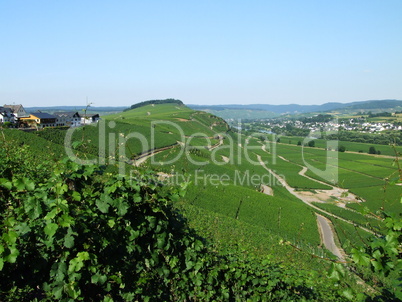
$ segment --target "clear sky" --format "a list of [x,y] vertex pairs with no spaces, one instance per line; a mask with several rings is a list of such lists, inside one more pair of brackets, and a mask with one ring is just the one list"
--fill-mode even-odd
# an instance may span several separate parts
[[308,0],[248,1],[190,1],[101,1],[42,1],[0,0],[0,104],[21,103],[26,106],[86,105],[86,98],[96,106],[125,106],[151,99],[177,98],[188,104],[246,104],[255,103],[278,104],[321,104],[327,102],[345,102],[375,99],[402,99],[402,0],[366,0],[312,1]]

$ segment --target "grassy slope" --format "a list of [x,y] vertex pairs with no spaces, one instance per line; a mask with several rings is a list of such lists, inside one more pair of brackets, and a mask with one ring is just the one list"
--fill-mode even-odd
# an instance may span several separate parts
[[[235,135],[231,135],[224,140],[224,145],[211,152],[200,146],[195,153],[189,148],[179,146],[155,155],[152,159],[153,164],[152,168],[171,174],[173,169],[178,174],[185,173],[194,183],[189,187],[185,204],[216,215],[223,215],[229,219],[234,219],[251,226],[265,230],[292,241],[298,241],[315,246],[319,245],[319,236],[314,217],[308,207],[296,199],[280,186],[274,188],[274,196],[268,196],[258,192],[259,187],[245,182],[253,175],[263,177],[267,183],[274,177],[268,177],[268,172],[260,166],[250,164],[245,158],[244,149],[238,147],[239,143],[244,145],[244,137],[239,138]],[[116,115],[107,117],[108,120],[121,121],[138,126],[146,124],[150,126],[152,121],[161,119],[171,121],[178,124],[186,135],[196,132],[212,137],[227,130],[226,123],[222,120],[204,112],[196,112],[183,107],[178,110],[175,105],[165,105],[146,106]],[[211,184],[208,179],[211,175],[228,176],[232,183],[227,186]],[[222,160],[222,156],[231,157],[230,150],[236,162],[226,163]],[[176,158],[181,153],[181,157],[172,164],[164,165],[157,164]],[[210,162],[202,166],[197,166],[194,162]],[[211,156],[221,163],[217,165],[211,161]],[[268,240],[268,246],[279,244]],[[254,161],[258,162],[255,154],[250,153]],[[183,179],[181,175],[176,175],[179,181]],[[171,132],[178,132],[172,125]],[[197,171],[198,179],[196,180],[195,171]],[[150,168],[151,159],[147,163]],[[295,234],[294,230],[298,230],[299,234]],[[183,140],[188,141],[187,136]],[[219,233],[223,230],[215,230]],[[197,216],[192,218],[198,220]]]
[[[172,122],[173,124],[157,124],[155,130],[158,147],[180,140],[190,145],[197,146],[197,151],[178,147],[156,155],[151,161],[157,163],[172,159],[182,153],[182,157],[171,165],[161,166],[157,164],[154,168],[170,173],[172,169],[192,174],[191,178],[194,182],[194,174],[197,169],[203,173],[197,173],[204,178],[214,174],[227,175],[233,180],[250,175],[265,175],[269,172],[258,166],[252,165],[246,160],[246,156],[257,162],[256,153],[269,162],[268,166],[285,177],[289,184],[295,187],[310,189],[327,189],[329,187],[316,183],[297,174],[301,169],[299,165],[305,165],[299,147],[280,144],[273,146],[270,154],[260,149],[261,143],[254,139],[249,139],[249,145],[255,149],[246,150],[246,137],[231,134],[225,138],[224,145],[211,152],[202,146],[217,143],[216,139],[191,139],[187,137],[197,132],[197,136],[213,137],[227,129],[223,121],[205,112],[196,112],[184,106],[178,106],[174,104],[164,104],[162,105],[150,105],[108,117],[107,119],[133,126],[149,139],[151,123],[162,120]],[[294,234],[294,229],[299,229],[302,221],[298,219],[301,215],[294,215],[295,211],[287,213],[287,205],[293,201],[299,207],[300,202],[283,189],[275,186],[274,191],[275,197],[265,196],[252,197],[252,205],[248,200],[259,189],[259,185],[251,185],[233,186],[229,189],[207,184],[203,186],[191,186],[188,195],[194,199],[197,206],[246,221],[254,219],[252,223],[274,229],[274,219],[278,225],[279,211],[283,211],[281,232],[285,235]],[[365,156],[364,154],[336,153],[339,158],[339,185],[349,189],[367,200],[367,206],[374,212],[383,202],[384,198],[380,198],[381,192],[381,187],[385,182],[380,179],[393,172],[392,159]],[[304,148],[304,159],[317,168],[325,169],[327,152],[316,148]],[[311,219],[307,219],[306,226],[307,231],[300,238],[316,243],[318,239],[315,229],[315,222]],[[392,210],[395,204],[389,200],[400,194],[398,188],[393,187],[389,192],[386,200]],[[256,200],[274,199],[278,201],[275,207],[260,206]],[[205,162],[211,162],[211,155],[219,165],[210,163],[201,167],[194,165],[190,161]],[[362,221],[360,215],[355,213],[346,213],[351,217],[355,217],[356,221]],[[223,161],[223,157],[230,157],[231,161],[228,165]],[[302,217],[309,217],[308,209],[302,211]],[[356,150],[362,148],[361,144],[351,143]],[[318,178],[314,173],[308,170],[307,175]],[[292,162],[287,162],[276,155],[284,156]],[[316,139],[317,147],[324,143]],[[288,143],[287,139],[282,138],[283,142]],[[295,205],[288,207],[294,210]],[[286,228],[287,221],[291,221]],[[357,204],[350,207],[359,207]],[[135,150],[135,145],[130,148]],[[297,144],[297,140],[291,143]],[[240,200],[242,204],[239,210]]]
[[[127,157],[131,158],[152,148],[150,141],[154,133],[154,149],[175,144],[179,141],[189,144],[184,147],[177,145],[173,148],[157,154],[151,159],[144,164],[144,169],[150,168],[169,173],[175,173],[179,182],[187,176],[192,183],[189,187],[187,197],[179,204],[193,226],[216,240],[232,244],[236,242],[245,242],[246,249],[253,245],[255,254],[263,254],[269,251],[280,251],[277,238],[283,238],[301,246],[307,250],[315,249],[319,243],[319,236],[314,214],[308,206],[302,203],[281,186],[275,183],[274,178],[262,167],[258,164],[257,155],[268,161],[270,168],[285,176],[291,185],[306,188],[324,189],[329,188],[297,175],[301,168],[296,164],[303,164],[300,154],[300,147],[278,144],[271,154],[261,150],[261,143],[255,139],[249,140],[249,145],[255,149],[246,149],[246,138],[227,131],[228,127],[224,121],[208,113],[194,111],[186,107],[173,104],[159,104],[146,106],[125,112],[105,117],[104,133],[99,136],[99,125],[76,129],[74,136],[76,140],[85,139],[85,145],[82,150],[96,156],[98,151],[99,140],[105,138],[107,155],[119,156],[119,137],[137,134],[149,142],[145,147],[134,137],[128,140],[124,149]],[[346,158],[358,168],[364,162],[367,173],[367,160],[370,165],[375,164],[378,173],[385,174],[389,168],[388,162],[378,160],[370,162],[371,156],[363,157],[359,154],[349,154],[351,158]],[[312,161],[317,167],[325,166],[325,154],[322,150],[306,148],[305,159]],[[211,175],[226,176],[230,179],[228,185],[211,184],[208,179]],[[211,151],[204,147],[220,142],[215,138],[219,134],[226,134],[223,145]],[[272,187],[274,195],[269,196],[259,192],[261,182]],[[350,176],[357,180],[361,175],[346,170],[342,177]],[[260,182],[247,183],[251,176],[261,177]],[[162,165],[158,164],[177,157],[173,163]],[[212,224],[216,217],[220,217],[222,224]],[[294,162],[287,162],[276,156],[281,155]],[[266,239],[256,244],[266,232]],[[196,165],[194,161],[207,163],[201,166]],[[197,137],[191,141],[189,137],[195,133]],[[231,159],[229,163],[225,163],[224,157]],[[58,147],[54,144],[55,149],[63,150]],[[351,166],[348,161],[347,168]],[[278,153],[273,156],[274,151]]]

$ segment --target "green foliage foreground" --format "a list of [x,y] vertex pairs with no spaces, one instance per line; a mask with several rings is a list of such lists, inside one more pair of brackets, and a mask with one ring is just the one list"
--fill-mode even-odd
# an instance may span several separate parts
[[19,162],[19,170],[8,169],[14,164],[12,154],[0,150],[0,228],[0,301],[58,300],[63,301],[218,301],[312,300],[327,301],[332,299],[343,300],[328,278],[318,278],[317,273],[289,270],[268,260],[261,262],[237,252],[216,253],[211,250],[206,243],[187,227],[186,222],[171,205],[184,193],[184,187],[163,187],[153,175],[144,173],[133,179],[103,174],[98,166],[81,166],[66,160],[51,173],[42,165],[43,173],[38,173],[34,161]]

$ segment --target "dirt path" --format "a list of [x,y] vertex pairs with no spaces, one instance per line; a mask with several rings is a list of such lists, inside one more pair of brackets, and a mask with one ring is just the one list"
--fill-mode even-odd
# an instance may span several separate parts
[[303,168],[298,174],[304,177],[321,184],[332,187],[328,190],[318,189],[314,190],[315,193],[308,191],[299,191],[299,193],[305,195],[309,202],[316,202],[335,201],[337,206],[344,208],[351,211],[353,211],[346,207],[347,202],[360,202],[364,201],[359,197],[351,192],[347,189],[342,188],[330,185],[322,181],[318,180],[306,175],[307,167],[302,166],[298,165]]
[[316,213],[317,219],[317,223],[320,234],[322,244],[333,254],[339,258],[337,259],[344,260],[345,260],[345,255],[343,251],[339,248],[337,247],[335,243],[333,227],[331,221],[326,218],[323,216]]
[[178,145],[180,145],[181,142],[178,141],[177,143],[170,146],[164,147],[143,153],[136,157],[132,160],[132,164],[137,167],[141,165],[143,163],[149,158],[161,152],[172,148]]
[[216,148],[222,145],[223,145],[223,138],[221,137],[219,137],[219,143],[216,144],[208,148],[210,149],[207,150],[211,151]]
[[274,195],[273,189],[270,187],[266,185],[261,185],[262,191],[262,193],[272,196]]
[[[290,161],[282,156],[278,155],[277,154],[278,157],[287,162],[291,162]],[[263,150],[265,151],[264,148]]]

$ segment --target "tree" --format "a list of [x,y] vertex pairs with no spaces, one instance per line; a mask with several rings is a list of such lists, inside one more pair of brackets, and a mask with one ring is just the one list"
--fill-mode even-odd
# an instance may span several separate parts
[[369,148],[369,152],[367,153],[372,154],[377,154],[377,152],[374,146],[372,146]]
[[340,147],[339,145],[338,151],[341,152],[345,152],[346,151],[346,147],[342,145]]
[[315,142],[316,141],[312,140],[308,142],[308,146],[311,147],[315,147]]

